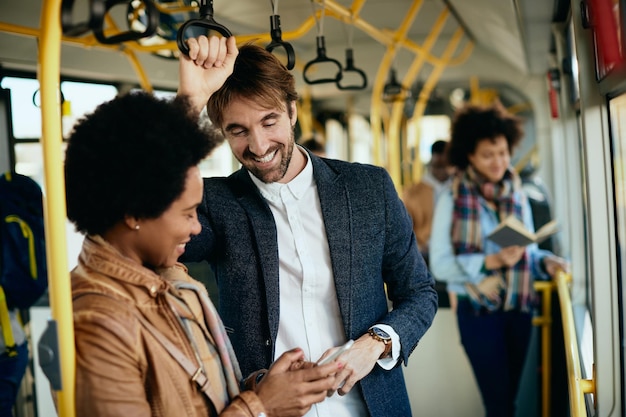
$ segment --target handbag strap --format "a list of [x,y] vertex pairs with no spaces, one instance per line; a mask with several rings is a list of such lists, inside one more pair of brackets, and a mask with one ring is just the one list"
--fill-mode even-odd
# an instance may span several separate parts
[[[196,366],[190,360],[153,325],[140,314],[136,311],[131,311],[140,322],[157,340],[180,365],[186,372],[189,376],[191,381],[196,383],[200,389],[206,396],[209,400],[210,407],[213,407],[213,401],[211,397],[210,386],[210,382],[200,365]],[[74,300],[80,297],[88,294],[102,296],[109,298],[121,303],[123,302],[117,298],[110,295],[97,292],[84,292],[73,296]]]
[[210,383],[201,366],[197,367],[173,344],[155,327],[142,316],[139,314],[135,313],[141,323],[161,344],[168,352],[181,366],[187,373],[190,377],[191,381],[195,382],[205,395],[210,399]]

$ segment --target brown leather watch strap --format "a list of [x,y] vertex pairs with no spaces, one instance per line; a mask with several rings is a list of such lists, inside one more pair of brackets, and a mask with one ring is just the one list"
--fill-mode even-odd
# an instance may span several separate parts
[[379,357],[379,359],[382,359],[387,357],[390,356],[392,347],[392,342],[390,338],[388,339],[383,338],[378,335],[373,329],[369,329],[368,334],[376,340],[381,342],[384,343],[385,347],[384,351],[382,353]]

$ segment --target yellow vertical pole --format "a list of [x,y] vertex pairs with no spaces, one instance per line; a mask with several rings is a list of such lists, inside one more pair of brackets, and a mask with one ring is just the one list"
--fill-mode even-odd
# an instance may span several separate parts
[[382,140],[383,138],[383,110],[384,104],[382,100],[382,96],[387,73],[391,63],[392,57],[395,53],[390,46],[387,51],[379,67],[377,75],[373,84],[371,100],[370,119],[370,125],[372,133],[373,143],[373,161],[375,165],[383,166]]
[[[401,189],[401,134],[401,126],[403,118],[403,113],[404,101],[393,104],[392,108],[388,133],[388,170],[397,190]],[[395,39],[398,41],[406,39],[409,30],[420,10],[423,3],[421,0],[414,0],[409,10],[395,34]]]
[[148,78],[146,73],[141,64],[135,52],[123,46],[122,52],[129,60],[133,68],[138,75],[140,84],[145,91],[151,93],[153,92],[153,88]]
[[67,263],[65,225],[66,214],[65,197],[65,185],[61,158],[62,152],[61,104],[60,89],[60,65],[61,31],[60,18],[61,0],[43,0],[40,23],[41,29],[39,43],[39,64],[38,73],[41,95],[42,129],[42,144],[44,156],[44,169],[45,191],[44,205],[46,236],[46,251],[50,286],[49,291],[52,318],[58,322],[59,357],[61,369],[61,390],[57,392],[59,417],[75,417],[75,355],[70,282]]
[[300,95],[301,97],[301,101],[297,102],[298,118],[299,123],[301,131],[301,135],[303,139],[307,139],[313,136],[313,118],[312,111],[311,92],[309,87],[307,86]]
[[[425,54],[430,52],[434,46],[450,14],[449,9],[445,8],[440,14],[429,33],[422,46],[425,53],[416,56],[408,70],[403,80],[402,85],[408,86],[412,84],[419,73],[425,62]],[[400,178],[410,177],[411,172],[408,168],[414,163],[409,157],[409,153],[406,135],[399,137],[403,121],[404,107],[404,101],[394,103],[392,107],[390,138],[398,141],[402,138],[402,161],[399,160],[400,166]],[[421,161],[417,157],[417,163],[421,169]],[[419,140],[416,146],[419,151]],[[445,65],[446,61],[437,66]],[[418,126],[418,119],[414,122]],[[402,175],[404,171],[408,175]],[[397,138],[392,136],[397,134]],[[409,179],[408,183],[413,182]],[[420,113],[419,117],[423,116]]]
[[[133,68],[138,75],[140,84],[146,92],[153,92],[153,88],[142,65],[137,56],[134,50],[130,48],[126,45],[121,45],[121,51],[129,60]],[[120,32],[112,17],[108,14],[105,15],[105,20],[108,26],[114,29],[115,32]]]
[[551,391],[550,387],[552,367],[551,356],[551,337],[552,319],[551,315],[552,305],[551,300],[552,292],[555,288],[554,282],[538,281],[534,283],[535,290],[541,294],[542,304],[542,311],[540,316],[533,318],[533,325],[537,326],[541,326],[541,353],[542,385],[541,389],[542,393],[542,417],[549,417],[551,404],[550,399]]

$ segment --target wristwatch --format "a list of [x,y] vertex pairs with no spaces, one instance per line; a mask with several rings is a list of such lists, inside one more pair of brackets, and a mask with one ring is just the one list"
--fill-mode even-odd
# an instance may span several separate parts
[[376,340],[384,343],[385,347],[384,352],[380,355],[379,360],[390,356],[392,347],[392,342],[391,338],[389,334],[383,330],[377,327],[373,327],[368,330],[368,334]]

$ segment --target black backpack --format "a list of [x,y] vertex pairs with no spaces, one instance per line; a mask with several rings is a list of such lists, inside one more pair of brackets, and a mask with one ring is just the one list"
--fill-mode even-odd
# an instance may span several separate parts
[[32,305],[47,291],[48,281],[45,246],[44,222],[42,192],[38,184],[29,177],[13,172],[8,172],[0,176],[0,285],[4,292],[8,309],[18,308],[27,309]]

